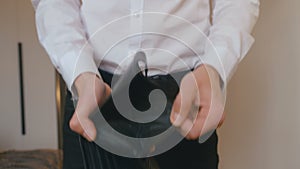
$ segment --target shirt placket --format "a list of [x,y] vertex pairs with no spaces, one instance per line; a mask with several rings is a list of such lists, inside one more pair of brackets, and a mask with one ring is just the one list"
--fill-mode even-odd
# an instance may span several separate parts
[[143,16],[144,4],[144,0],[130,0],[130,28],[131,36],[129,42],[129,54],[137,53],[136,52],[136,51],[141,49],[142,35],[141,36],[143,24]]

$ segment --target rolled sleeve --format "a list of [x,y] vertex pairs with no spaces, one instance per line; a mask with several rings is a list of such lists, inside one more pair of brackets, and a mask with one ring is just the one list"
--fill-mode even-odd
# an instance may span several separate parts
[[65,54],[60,60],[57,67],[61,73],[62,76],[65,81],[68,88],[71,92],[73,96],[73,97],[77,97],[78,95],[76,90],[74,86],[74,82],[79,75],[86,72],[90,72],[95,74],[100,77],[100,75],[98,69],[96,65],[93,56],[93,52],[91,48],[86,46],[79,52],[70,51],[70,52]]

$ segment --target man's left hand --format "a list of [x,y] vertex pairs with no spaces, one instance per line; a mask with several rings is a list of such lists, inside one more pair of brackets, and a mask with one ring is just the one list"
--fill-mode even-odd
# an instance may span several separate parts
[[178,128],[183,135],[188,139],[194,140],[209,132],[214,130],[222,124],[224,120],[224,113],[225,97],[223,93],[221,88],[219,75],[214,68],[206,65],[201,65],[193,71],[184,76],[181,82],[180,86],[180,90],[174,102],[170,118],[173,125]]

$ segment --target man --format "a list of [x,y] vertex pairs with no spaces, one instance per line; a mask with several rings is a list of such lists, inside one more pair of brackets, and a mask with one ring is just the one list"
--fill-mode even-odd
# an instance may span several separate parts
[[[98,68],[111,73],[120,74],[130,65],[123,60],[138,50],[146,51],[149,69],[149,76],[153,76],[191,69],[194,70],[184,76],[180,85],[180,90],[173,104],[170,120],[182,133],[186,133],[185,138],[180,144],[167,152],[155,157],[160,168],[217,168],[218,164],[217,145],[217,138],[215,132],[203,145],[196,141],[199,137],[214,129],[221,124],[224,118],[223,112],[224,100],[222,93],[225,89],[227,84],[237,65],[247,53],[254,40],[250,34],[258,16],[259,8],[259,0],[180,0],[176,1],[146,0],[97,0],[32,0],[36,10],[37,29],[40,41],[48,53],[53,64],[62,75],[73,97],[79,99],[74,114],[71,107],[66,115],[66,121],[71,126],[65,128],[64,154],[64,168],[83,168],[79,146],[77,138],[71,130],[81,135],[89,141],[93,141],[97,135],[95,127],[89,117],[90,113],[99,105],[103,104],[110,92],[110,87],[100,74]],[[195,122],[188,117],[193,106],[199,106]],[[182,44],[177,44],[181,39],[193,52]],[[158,50],[154,48],[170,51],[170,53]],[[115,72],[120,65],[120,72]],[[176,37],[170,41],[168,37]],[[108,155],[114,157],[113,153]]]

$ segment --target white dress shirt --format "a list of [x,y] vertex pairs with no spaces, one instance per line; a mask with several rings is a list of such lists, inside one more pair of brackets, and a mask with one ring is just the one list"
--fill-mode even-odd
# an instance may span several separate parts
[[259,0],[31,0],[36,10],[36,21],[39,39],[57,70],[61,73],[69,89],[74,93],[73,82],[80,74],[86,72],[92,72],[99,75],[98,68],[111,72],[120,73],[126,69],[133,53],[140,49],[146,52],[150,75],[179,71],[196,67],[201,64],[206,64],[215,67],[224,83],[229,80],[236,66],[247,53],[254,41],[251,32],[258,16],[259,10]]

